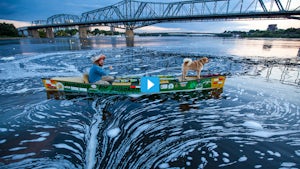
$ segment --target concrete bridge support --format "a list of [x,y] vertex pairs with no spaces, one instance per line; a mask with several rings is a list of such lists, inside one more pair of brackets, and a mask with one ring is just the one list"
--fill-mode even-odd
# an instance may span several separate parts
[[23,36],[21,37],[25,37],[25,30],[18,30],[18,35]]
[[126,28],[125,35],[127,37],[134,37],[134,33],[132,29],[130,29]]
[[134,34],[133,29],[127,28],[126,29],[125,33],[126,41],[126,45],[129,47],[133,47],[134,45]]
[[87,35],[87,31],[89,27],[85,26],[79,26],[79,37],[85,39],[86,39],[88,34]]
[[31,29],[33,30],[28,30],[29,37],[30,36],[34,38],[40,38],[39,33],[37,29]]
[[46,28],[46,37],[49,38],[54,38],[54,35],[53,28]]
[[111,35],[114,35],[115,29],[115,27],[114,26],[110,26]]

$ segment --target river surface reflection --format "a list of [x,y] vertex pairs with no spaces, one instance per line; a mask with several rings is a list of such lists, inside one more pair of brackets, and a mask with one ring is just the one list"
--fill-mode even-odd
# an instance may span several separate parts
[[[162,50],[168,50],[174,48],[183,53],[195,53],[200,52],[206,55],[229,55],[243,57],[255,57],[259,58],[263,57],[276,58],[296,58],[300,45],[300,39],[279,39],[257,38],[252,39],[208,37],[178,37],[134,37],[134,47],[151,47]],[[24,54],[28,53],[39,52],[73,50],[80,50],[106,48],[121,48],[126,47],[126,41],[125,37],[120,37],[116,36],[114,37],[95,37],[87,39],[69,38],[41,39],[32,39],[10,40],[1,40],[0,43],[2,50],[0,52],[0,57],[12,55],[20,53]]]

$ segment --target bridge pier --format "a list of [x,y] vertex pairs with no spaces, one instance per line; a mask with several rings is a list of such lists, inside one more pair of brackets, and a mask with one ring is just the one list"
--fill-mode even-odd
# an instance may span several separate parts
[[133,29],[127,28],[126,29],[125,33],[126,41],[126,45],[129,47],[133,47],[134,45],[134,34]]
[[18,30],[18,34],[23,37],[25,37],[25,30]]
[[49,38],[54,38],[54,35],[53,28],[49,27],[51,28],[46,28],[46,37]]
[[40,38],[39,34],[38,29],[30,29],[32,30],[28,30],[28,35],[34,38]]
[[87,38],[87,31],[89,27],[85,26],[79,26],[79,37],[85,39]]
[[114,26],[110,26],[111,35],[114,35],[115,29],[115,27]]

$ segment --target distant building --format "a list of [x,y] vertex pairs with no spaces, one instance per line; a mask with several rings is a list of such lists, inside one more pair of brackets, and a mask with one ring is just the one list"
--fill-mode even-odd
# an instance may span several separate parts
[[271,24],[269,25],[268,26],[267,31],[274,31],[278,30],[277,25],[278,24]]

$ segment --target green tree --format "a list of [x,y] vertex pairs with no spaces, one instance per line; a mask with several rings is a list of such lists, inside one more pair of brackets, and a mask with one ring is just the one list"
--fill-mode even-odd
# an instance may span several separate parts
[[73,36],[79,31],[76,29],[66,29],[65,31],[68,36]]
[[45,30],[38,30],[39,36],[42,38],[46,38],[46,34]]
[[5,37],[18,37],[18,32],[14,25],[12,24],[8,24],[4,22],[5,23],[0,23],[0,36]]
[[97,35],[101,34],[101,31],[97,28],[93,31],[93,35]]
[[67,36],[67,35],[66,31],[62,30],[58,30],[55,34],[55,36],[62,37]]

